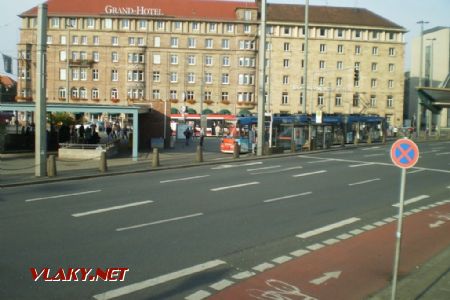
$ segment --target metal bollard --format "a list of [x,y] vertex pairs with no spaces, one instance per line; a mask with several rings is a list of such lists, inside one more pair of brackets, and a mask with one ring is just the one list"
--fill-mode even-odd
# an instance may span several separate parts
[[99,170],[101,173],[105,173],[107,170],[107,165],[106,152],[102,151],[100,155]]
[[55,155],[49,155],[47,159],[47,176],[49,177],[53,177],[57,176],[56,164]]
[[233,158],[235,159],[239,158],[240,154],[240,145],[236,142],[234,143],[233,154]]
[[159,157],[159,149],[157,148],[153,148],[152,165],[152,167],[158,167],[160,166]]
[[199,145],[197,145],[196,156],[196,162],[201,162],[205,161],[203,159],[203,147]]

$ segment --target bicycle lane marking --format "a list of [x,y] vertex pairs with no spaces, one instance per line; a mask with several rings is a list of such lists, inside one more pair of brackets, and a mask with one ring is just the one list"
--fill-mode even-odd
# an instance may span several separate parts
[[[394,255],[395,242],[396,222],[391,222],[335,244],[321,248],[277,266],[238,283],[210,297],[209,299],[316,299],[362,299],[390,285]],[[400,268],[400,274],[405,275],[414,270],[416,266],[422,264],[450,245],[450,203],[447,201],[429,209],[404,217],[403,246]]]

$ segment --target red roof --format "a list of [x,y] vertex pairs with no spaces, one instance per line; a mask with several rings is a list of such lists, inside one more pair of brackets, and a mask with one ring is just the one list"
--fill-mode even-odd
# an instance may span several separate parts
[[[255,2],[234,1],[210,0],[91,0],[87,6],[86,0],[47,0],[49,16],[114,16],[143,16],[141,13],[143,8],[148,12],[147,17],[151,17],[162,16],[168,18],[172,17],[195,19],[226,20],[236,20],[236,16],[235,12],[237,8],[250,8],[254,9],[258,7]],[[22,17],[37,15],[37,6],[19,15]],[[120,9],[121,14],[112,14],[111,12],[115,7],[117,13]],[[155,9],[151,13],[149,9]]]

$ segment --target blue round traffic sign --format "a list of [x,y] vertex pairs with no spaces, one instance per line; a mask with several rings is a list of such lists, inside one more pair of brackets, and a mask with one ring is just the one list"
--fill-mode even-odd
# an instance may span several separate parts
[[406,138],[397,140],[392,146],[390,151],[391,155],[391,159],[394,164],[399,167],[405,169],[413,167],[417,163],[419,156],[419,150],[417,145],[412,141]]

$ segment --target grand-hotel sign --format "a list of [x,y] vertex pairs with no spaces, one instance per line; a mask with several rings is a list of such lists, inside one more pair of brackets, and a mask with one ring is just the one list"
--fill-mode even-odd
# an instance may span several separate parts
[[163,14],[161,9],[159,8],[148,8],[143,6],[129,7],[118,7],[110,5],[106,5],[104,10],[106,14],[113,15],[132,15],[137,16],[135,15],[146,16],[162,16]]

